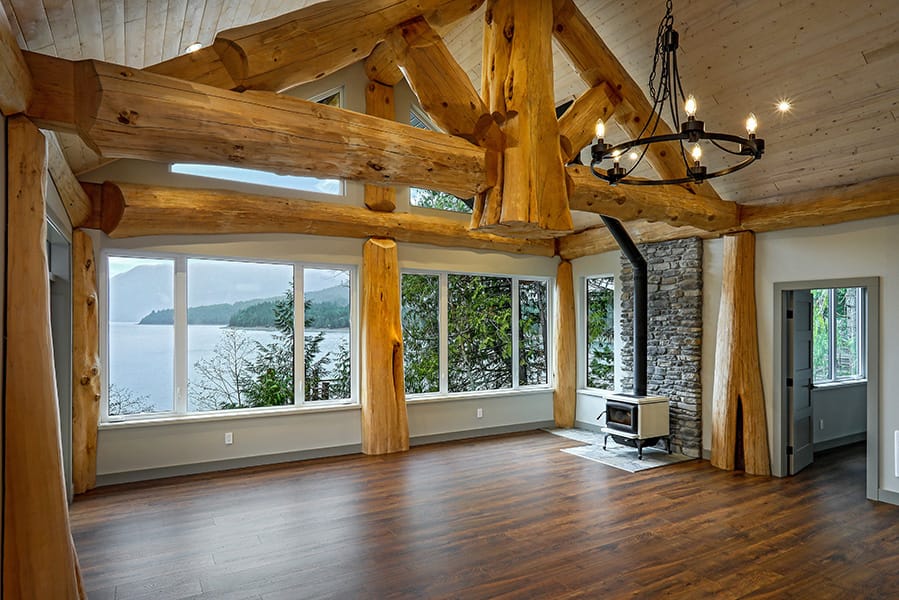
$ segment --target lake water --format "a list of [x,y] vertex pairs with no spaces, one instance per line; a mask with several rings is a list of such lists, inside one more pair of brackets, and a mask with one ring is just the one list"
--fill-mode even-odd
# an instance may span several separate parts
[[[148,396],[157,411],[173,411],[174,367],[174,325],[142,325],[131,323],[109,323],[109,382],[119,388],[126,388],[138,396]],[[196,363],[211,356],[216,345],[230,328],[218,325],[189,325],[188,330],[188,379],[194,377]],[[349,330],[322,330],[324,337],[317,357],[330,352],[332,357],[336,356],[341,342],[349,344]],[[239,334],[259,343],[266,344],[274,340],[276,332],[271,330],[238,329]],[[315,335],[320,331],[307,329],[306,335]]]

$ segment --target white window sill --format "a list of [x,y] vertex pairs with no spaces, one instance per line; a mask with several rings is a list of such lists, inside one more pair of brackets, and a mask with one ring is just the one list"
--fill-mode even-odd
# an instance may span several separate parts
[[538,387],[530,387],[515,389],[492,390],[469,392],[459,392],[448,394],[417,394],[413,396],[407,396],[407,404],[420,404],[452,401],[480,399],[505,398],[519,396],[541,395],[554,392],[554,388],[547,386],[542,386]]
[[241,409],[216,412],[181,414],[164,413],[159,415],[101,422],[98,429],[124,429],[177,424],[213,422],[243,419],[268,418],[311,413],[361,410],[361,405],[355,402],[347,404],[329,404],[321,406],[304,406],[252,409]]
[[867,379],[854,379],[850,380],[846,380],[818,383],[813,383],[813,389],[833,389],[867,385]]
[[605,398],[610,395],[617,393],[613,390],[609,390],[597,388],[577,388],[577,394],[601,398]]

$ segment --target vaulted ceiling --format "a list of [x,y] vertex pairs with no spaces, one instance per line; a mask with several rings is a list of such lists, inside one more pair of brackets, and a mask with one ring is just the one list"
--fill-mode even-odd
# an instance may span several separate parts
[[[740,132],[745,115],[753,110],[760,118],[760,134],[768,143],[763,161],[740,173],[712,182],[720,197],[745,203],[773,201],[778,195],[854,183],[899,173],[895,139],[899,139],[899,4],[894,0],[874,0],[852,3],[836,0],[783,2],[777,0],[741,1],[708,0],[674,3],[676,26],[681,34],[681,71],[686,89],[700,100],[700,115],[711,130]],[[267,19],[317,2],[299,0],[2,0],[23,48],[70,59],[97,58],[134,67],[145,67],[181,54],[193,42],[209,45],[218,31]],[[645,89],[651,67],[656,30],[665,8],[661,1],[578,0],[578,6],[637,83]],[[454,56],[479,89],[484,7],[441,33]],[[558,46],[554,52],[556,101],[562,102],[579,96],[587,88]],[[774,106],[782,97],[792,100],[793,111],[781,115]]]

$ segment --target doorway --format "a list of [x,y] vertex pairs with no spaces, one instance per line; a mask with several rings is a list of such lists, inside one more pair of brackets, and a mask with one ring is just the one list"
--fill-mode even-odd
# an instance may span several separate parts
[[64,475],[68,500],[72,502],[73,494],[72,465],[72,364],[71,360],[72,328],[71,243],[53,221],[48,218],[47,225],[47,247],[50,288],[50,312],[52,340],[59,406],[61,450],[62,448]]
[[[781,340],[774,352],[774,413],[775,417],[773,474],[780,476],[794,474],[812,462],[814,452],[866,439],[866,497],[877,501],[879,466],[879,371],[879,278],[852,278],[844,279],[775,283],[775,339]],[[854,330],[847,323],[846,306],[858,319]],[[842,317],[834,320],[835,306],[843,307]]]

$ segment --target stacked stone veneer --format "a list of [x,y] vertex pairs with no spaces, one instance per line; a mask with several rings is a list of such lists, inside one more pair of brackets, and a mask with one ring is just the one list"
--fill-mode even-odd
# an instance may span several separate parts
[[[694,457],[700,456],[702,447],[701,404],[702,278],[702,241],[696,237],[690,239],[639,245],[648,266],[648,321],[647,394],[670,397],[670,426],[672,450]],[[633,391],[633,272],[629,261],[622,255],[621,291],[622,391]]]

